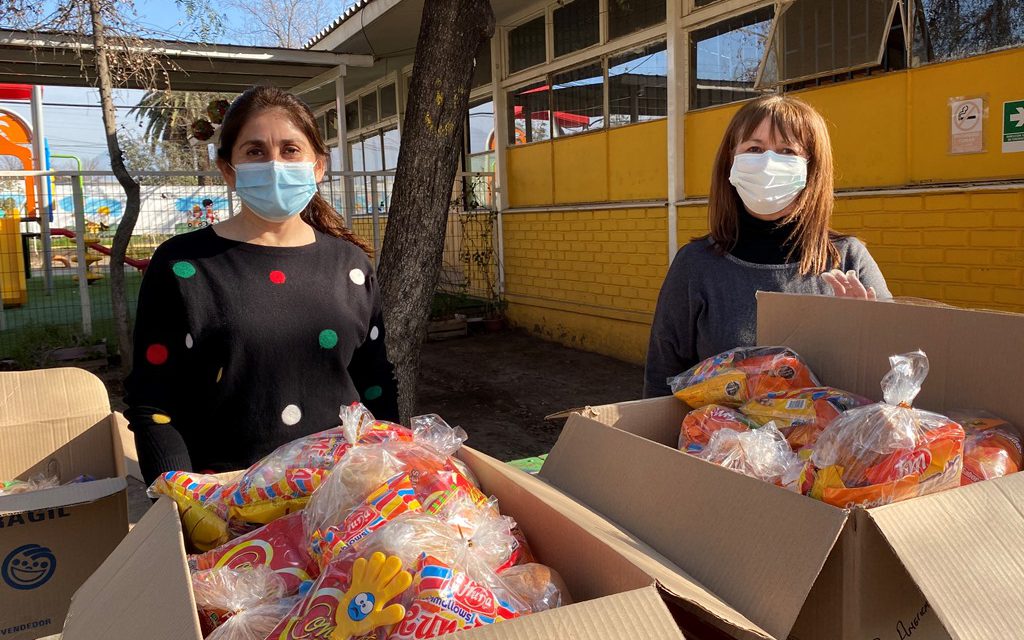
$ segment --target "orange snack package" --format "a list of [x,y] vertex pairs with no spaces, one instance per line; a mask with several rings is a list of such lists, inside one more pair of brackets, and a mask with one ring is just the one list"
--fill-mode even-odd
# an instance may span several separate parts
[[811,370],[795,352],[785,347],[757,347],[734,349],[705,360],[684,373],[667,381],[674,395],[694,410],[711,404],[738,407],[750,399],[767,393],[821,386]]
[[722,429],[726,429],[738,432],[744,432],[761,426],[735,409],[715,404],[711,404],[691,411],[684,419],[681,425],[678,447],[681,451],[695,455],[704,450],[713,434]]
[[869,399],[851,393],[828,387],[813,387],[811,388],[770,393],[756,397],[740,407],[739,411],[758,425],[763,425],[770,421],[774,422],[796,452],[811,445],[816,441],[821,432],[828,424],[842,413],[856,407],[872,404]]
[[964,449],[964,460],[961,484],[964,485],[1004,476],[1021,470],[1024,457],[1022,450],[1024,436],[1018,428],[1011,424],[986,412],[980,411],[951,411],[950,416],[964,427],[966,434]]
[[855,408],[840,415],[823,430],[809,458],[817,470],[811,495],[840,508],[849,508],[853,506],[872,507],[959,486],[963,462],[964,429],[946,416],[910,408],[928,373],[928,359],[922,351],[890,357],[892,369],[882,380],[884,402]]

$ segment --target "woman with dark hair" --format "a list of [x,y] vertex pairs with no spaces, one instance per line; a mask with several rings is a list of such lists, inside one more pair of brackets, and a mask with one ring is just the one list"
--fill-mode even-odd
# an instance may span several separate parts
[[811,106],[796,98],[777,95],[755,99],[739,109],[726,129],[713,168],[708,207],[709,235],[695,239],[679,250],[665,279],[655,311],[646,363],[644,397],[670,395],[667,379],[685,371],[700,361],[736,347],[754,346],[756,338],[756,292],[761,291],[830,295],[874,300],[891,297],[878,266],[861,241],[837,233],[830,228],[834,201],[834,174],[831,144],[825,120]]
[[242,213],[215,225],[169,239],[156,249],[141,286],[135,327],[133,368],[125,383],[127,416],[135,438],[143,474],[147,483],[168,469],[219,472],[247,467],[283,443],[337,425],[341,406],[360,400],[379,418],[397,421],[397,384],[386,352],[380,293],[366,245],[346,228],[340,214],[317,192],[328,153],[309,108],[298,98],[274,87],[256,86],[237,97],[224,117],[216,162],[228,186],[238,192]]

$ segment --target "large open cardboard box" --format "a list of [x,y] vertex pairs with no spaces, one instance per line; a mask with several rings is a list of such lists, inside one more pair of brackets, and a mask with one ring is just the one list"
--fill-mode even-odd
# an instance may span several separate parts
[[[459,454],[479,479],[485,492],[498,498],[501,511],[519,522],[540,562],[550,565],[562,575],[576,604],[453,635],[462,639],[615,639],[678,640],[685,638],[763,638],[765,632],[735,611],[657,552],[551,485],[474,450],[463,447]],[[62,640],[201,640],[177,508],[168,498],[159,500],[100,568],[74,596]]]
[[0,637],[25,640],[59,632],[73,595],[125,536],[128,526],[125,473],[116,415],[111,413],[107,392],[101,380],[86,371],[65,368],[26,372],[0,373],[0,479],[28,479],[40,474],[67,483],[84,474],[98,480],[21,494],[0,496]]
[[[776,639],[813,640],[1024,638],[1024,473],[869,510],[841,510],[708,463],[675,450],[681,421],[687,410],[681,402],[671,397],[581,409],[572,413],[540,476],[619,524],[673,562]],[[921,348],[930,356],[931,372],[915,406],[941,411],[953,408],[982,408],[1024,425],[1024,316],[896,303],[892,304],[765,293],[758,297],[758,342],[762,345],[787,345],[802,355],[825,384],[879,399],[888,356]]]

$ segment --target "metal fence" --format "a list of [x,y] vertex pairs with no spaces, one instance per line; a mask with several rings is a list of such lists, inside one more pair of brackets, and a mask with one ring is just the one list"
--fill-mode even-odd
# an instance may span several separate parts
[[[104,343],[115,345],[111,303],[109,249],[125,206],[124,192],[111,172],[0,172],[0,358],[25,366],[42,366],[53,349]],[[142,188],[141,209],[125,260],[130,310],[134,310],[142,275],[155,248],[166,239],[228,218],[240,211],[240,203],[217,173],[145,172],[134,175]],[[450,304],[488,306],[498,300],[498,269],[496,215],[491,204],[491,174],[464,174],[456,182],[451,200],[439,294]],[[378,257],[386,230],[394,178],[393,172],[330,173],[321,184],[321,193],[333,203],[352,229],[373,244]]]

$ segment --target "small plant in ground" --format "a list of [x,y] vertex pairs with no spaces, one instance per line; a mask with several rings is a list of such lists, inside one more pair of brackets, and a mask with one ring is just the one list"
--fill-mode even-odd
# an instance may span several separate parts
[[49,354],[58,349],[98,345],[104,340],[87,336],[75,328],[64,326],[44,326],[28,328],[20,332],[18,343],[13,348],[10,355],[15,368],[24,370],[41,368],[53,364],[49,359]]

